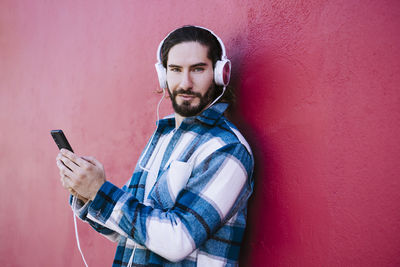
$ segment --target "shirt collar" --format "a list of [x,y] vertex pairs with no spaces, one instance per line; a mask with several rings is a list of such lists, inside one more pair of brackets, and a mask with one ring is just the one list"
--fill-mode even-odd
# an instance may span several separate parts
[[[223,114],[228,107],[228,103],[216,103],[210,107],[200,113],[199,115],[191,117],[185,118],[182,123],[190,123],[196,120],[201,122],[202,123],[212,126],[216,123]],[[159,121],[159,125],[162,126],[170,126],[175,127],[175,119],[173,114],[172,114],[168,116]]]
[[198,120],[203,123],[207,124],[211,126],[215,124],[223,114],[229,105],[226,103],[217,103],[208,108],[194,118]]

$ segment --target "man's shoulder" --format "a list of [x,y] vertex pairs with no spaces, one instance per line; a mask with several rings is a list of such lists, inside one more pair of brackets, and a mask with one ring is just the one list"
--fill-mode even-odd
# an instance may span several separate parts
[[199,125],[191,129],[198,128],[196,129],[202,128],[203,131],[195,131],[196,133],[191,132],[190,134],[193,141],[190,146],[186,149],[191,158],[195,158],[194,162],[202,163],[205,159],[209,160],[217,158],[215,157],[230,158],[236,162],[240,162],[248,172],[250,174],[254,164],[254,160],[251,148],[246,140],[239,130],[229,121],[225,117],[221,117],[219,121],[212,126],[208,125]]
[[226,118],[226,117],[222,116],[214,125],[208,126],[206,131],[204,133],[204,138],[209,140],[212,139],[217,140],[223,146],[227,146],[235,144],[239,144],[244,146],[249,153],[249,154],[253,154],[252,153],[250,146],[245,138],[235,125]]

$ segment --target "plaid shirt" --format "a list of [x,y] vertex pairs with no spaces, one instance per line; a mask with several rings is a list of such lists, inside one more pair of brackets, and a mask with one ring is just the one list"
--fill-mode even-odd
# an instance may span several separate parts
[[[250,148],[241,134],[223,115],[228,104],[219,103],[204,111],[198,116],[184,119],[179,128],[175,129],[175,119],[171,116],[159,121],[158,129],[142,154],[131,179],[122,189],[108,182],[101,187],[94,200],[82,205],[81,201],[74,209],[81,219],[85,220],[97,231],[114,241],[119,241],[113,266],[126,266],[133,255],[133,266],[237,266],[240,248],[246,223],[247,201],[253,189],[252,175],[254,162]],[[163,156],[155,184],[149,194],[148,199],[144,201],[144,194],[147,174],[146,168],[158,142],[170,132],[175,131]]]

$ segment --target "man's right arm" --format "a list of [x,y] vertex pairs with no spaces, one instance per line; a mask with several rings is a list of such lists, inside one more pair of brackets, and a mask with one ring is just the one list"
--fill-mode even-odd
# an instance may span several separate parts
[[174,262],[181,260],[201,245],[209,238],[234,214],[245,205],[252,189],[251,175],[254,163],[252,157],[242,144],[230,144],[213,152],[193,168],[193,174],[186,188],[181,191],[173,208],[166,210],[156,209],[141,203],[131,194],[117,187],[109,182],[104,183],[89,206],[87,218],[99,220],[103,224],[163,257]]

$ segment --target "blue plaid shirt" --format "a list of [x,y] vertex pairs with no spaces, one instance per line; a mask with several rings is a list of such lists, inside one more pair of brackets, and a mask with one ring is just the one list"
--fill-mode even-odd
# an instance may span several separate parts
[[[237,266],[240,248],[246,223],[247,202],[253,188],[252,176],[254,161],[250,148],[241,134],[223,115],[228,104],[220,103],[207,109],[197,116],[184,119],[179,128],[175,130],[175,120],[173,116],[160,120],[158,128],[141,156],[132,177],[121,190],[108,181],[101,187],[94,200],[84,204],[79,201],[77,206],[73,208],[80,218],[86,221],[97,231],[114,241],[119,241],[113,266],[127,266],[129,261],[133,261],[133,266]],[[145,201],[144,197],[146,180],[148,173],[146,169],[159,141],[174,130],[162,159],[156,181]]]

